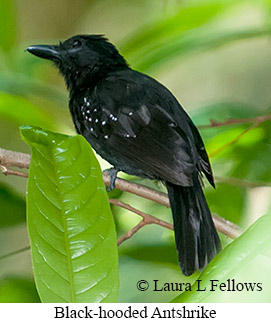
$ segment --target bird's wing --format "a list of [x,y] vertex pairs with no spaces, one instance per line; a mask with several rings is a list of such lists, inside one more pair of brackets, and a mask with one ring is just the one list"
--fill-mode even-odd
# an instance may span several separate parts
[[179,120],[175,120],[176,110],[179,110],[177,114],[182,115],[183,110],[174,97],[164,86],[152,79],[142,74],[132,71],[126,75],[114,76],[99,84],[99,88],[95,91],[96,95],[95,99],[107,117],[107,122],[110,127],[109,136],[107,142],[108,147],[112,156],[114,165],[119,165],[122,170],[136,174],[135,169],[139,170],[148,177],[161,179],[176,184],[184,186],[189,186],[193,185],[193,178],[192,174],[197,171],[197,164],[199,157],[196,151],[190,126],[185,116]]
[[198,167],[199,171],[204,173],[207,179],[211,185],[215,188],[215,186],[212,169],[210,163],[208,155],[205,149],[205,147],[203,141],[197,128],[187,114],[187,119],[190,126],[190,128],[192,132],[196,148],[200,158],[199,159]]

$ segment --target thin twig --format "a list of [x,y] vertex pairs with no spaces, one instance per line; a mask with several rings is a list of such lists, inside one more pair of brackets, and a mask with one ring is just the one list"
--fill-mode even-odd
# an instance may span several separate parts
[[119,245],[121,244],[125,241],[131,238],[135,233],[139,231],[139,229],[140,229],[146,225],[148,224],[143,220],[140,221],[140,222],[126,233],[120,237],[118,238],[117,242],[117,246],[121,246]]
[[241,124],[245,124],[257,122],[259,124],[265,121],[270,120],[271,120],[271,114],[269,114],[267,115],[254,117],[252,118],[247,118],[233,119],[229,119],[225,121],[219,122],[212,119],[210,119],[210,124],[204,125],[199,125],[198,128],[203,129],[218,127],[232,125]]
[[6,258],[10,257],[14,255],[16,255],[23,252],[30,250],[30,246],[27,246],[22,248],[8,253],[0,256],[0,261]]
[[251,182],[243,179],[231,177],[227,178],[228,177],[215,176],[215,182],[218,183],[226,183],[233,186],[245,187],[245,188],[264,187],[271,187],[271,183],[265,182]]
[[0,148],[0,165],[9,166],[15,166],[21,168],[29,168],[31,157],[31,156],[32,155],[19,152],[8,150]]
[[[109,199],[110,203],[128,210],[136,214],[140,215],[143,219],[136,227],[136,231],[134,233],[134,228],[133,228],[120,238],[120,243],[118,241],[118,245],[122,242],[128,239],[136,232],[145,225],[150,224],[157,224],[166,228],[173,230],[173,225],[167,222],[145,213],[138,210],[134,208],[127,204],[115,199]],[[212,214],[215,226],[218,231],[224,234],[232,239],[234,239],[241,235],[241,231],[239,227],[235,224],[220,217],[218,215]]]
[[26,173],[12,170],[3,165],[0,165],[0,168],[4,176],[5,175],[13,175],[26,178],[28,177],[28,174]]
[[[152,201],[165,206],[169,208],[169,202],[167,194],[164,193],[150,188],[144,185],[131,182],[127,180],[119,178],[117,178],[115,184],[115,188],[119,189],[122,191],[130,193],[138,196]],[[103,174],[103,179],[106,186],[107,187],[109,186],[110,180],[110,174],[109,176],[106,172],[104,173]]]
[[125,234],[119,238],[118,239],[118,243],[117,241],[118,246],[123,242],[128,239],[132,237],[139,229],[146,225],[151,224],[156,224],[172,230],[173,230],[173,225],[165,221],[159,219],[151,215],[134,208],[128,204],[127,204],[116,199],[109,199],[109,202],[112,204],[130,211],[142,217],[143,220],[141,221],[134,227]]
[[217,230],[218,231],[232,239],[234,239],[238,237],[242,234],[242,232],[239,227],[235,224],[215,214],[212,214],[212,216],[215,226]]

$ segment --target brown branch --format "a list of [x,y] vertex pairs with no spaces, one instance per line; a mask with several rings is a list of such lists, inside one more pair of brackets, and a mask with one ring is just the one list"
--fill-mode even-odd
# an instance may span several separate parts
[[[144,185],[131,182],[127,180],[119,178],[117,178],[115,184],[115,188],[122,190],[122,191],[130,193],[138,196],[152,201],[165,206],[169,208],[169,203],[167,194],[161,192],[150,188]],[[110,177],[107,173],[103,173],[103,179],[106,186],[107,188],[109,185],[110,181]]]
[[146,225],[151,224],[156,224],[172,230],[173,230],[173,225],[165,221],[159,219],[151,215],[134,208],[128,204],[127,204],[116,199],[109,199],[110,203],[119,207],[121,207],[142,217],[143,220],[141,221],[134,227],[125,234],[118,239],[118,245],[119,245],[126,240],[130,238],[141,228]]
[[203,129],[218,127],[231,125],[242,124],[254,123],[256,122],[259,124],[265,121],[270,120],[271,120],[271,114],[268,115],[260,116],[259,116],[252,118],[231,119],[221,122],[216,121],[212,119],[210,119],[210,124],[206,125],[202,125],[198,126],[198,128]]
[[117,242],[117,246],[118,246],[125,241],[129,239],[144,226],[148,224],[143,220],[141,220],[138,224],[131,229],[125,234],[118,238]]
[[218,183],[226,183],[233,186],[245,187],[246,188],[265,187],[271,187],[271,183],[265,182],[251,182],[243,179],[231,177],[229,178],[219,176],[215,176],[215,182]]
[[212,216],[216,229],[223,234],[231,238],[232,239],[234,239],[238,237],[242,234],[242,232],[239,227],[235,224],[215,214],[212,214]]
[[[161,192],[147,187],[146,186],[137,184],[123,179],[117,178],[115,183],[115,187],[123,191],[128,192],[152,201],[165,206],[169,208],[169,202],[167,194]],[[21,153],[0,149],[0,163],[2,166],[6,166],[6,161],[8,161],[9,165],[17,166],[19,164],[21,168],[29,168],[30,160],[31,156],[23,153],[23,161],[19,160]],[[242,233],[240,229],[234,224],[229,225],[229,222],[220,217],[216,216],[213,218],[216,228],[221,232],[227,234],[230,238],[234,239]],[[103,178],[106,186],[108,187],[110,182],[110,177],[107,173],[103,173]],[[161,221],[157,217],[157,221]]]
[[28,177],[28,174],[26,173],[21,172],[12,170],[3,165],[0,165],[0,168],[4,176],[5,175],[13,175],[26,178]]
[[0,165],[9,166],[15,166],[21,168],[29,168],[31,157],[29,154],[22,153],[4,149],[0,148]]

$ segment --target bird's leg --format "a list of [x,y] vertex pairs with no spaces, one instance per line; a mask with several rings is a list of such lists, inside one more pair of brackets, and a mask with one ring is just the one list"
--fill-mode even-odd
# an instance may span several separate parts
[[114,168],[111,168],[104,171],[110,176],[110,183],[108,189],[107,187],[107,191],[110,191],[114,189],[115,187],[115,183],[117,176],[117,174],[119,170],[118,170]]

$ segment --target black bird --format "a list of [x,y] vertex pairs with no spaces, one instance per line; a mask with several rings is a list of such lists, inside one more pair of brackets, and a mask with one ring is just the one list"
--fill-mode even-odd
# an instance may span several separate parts
[[26,48],[29,52],[39,57],[53,61],[63,75],[70,94],[69,107],[77,132],[85,137],[98,154],[114,166],[114,170],[110,172],[112,187],[118,171],[122,171],[132,175],[163,181],[167,187],[173,218],[176,244],[180,267],[184,275],[190,276],[198,269],[202,270],[221,249],[220,241],[212,220],[210,212],[201,187],[200,175],[204,173],[211,185],[215,186],[209,160],[201,137],[196,127],[171,92],[159,82],[144,74],[131,69],[115,47],[107,39],[100,35],[77,35],[58,45],[39,45]]

